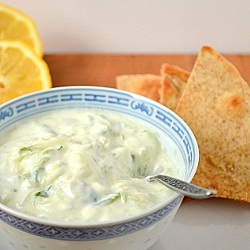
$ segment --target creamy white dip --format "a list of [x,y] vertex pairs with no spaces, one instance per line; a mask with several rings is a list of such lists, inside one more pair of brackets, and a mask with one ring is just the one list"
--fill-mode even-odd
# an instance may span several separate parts
[[77,109],[73,110],[54,111],[50,113],[22,121],[4,133],[0,142],[0,202],[8,206],[34,216],[58,220],[71,221],[80,220],[88,222],[109,220],[128,216],[150,207],[166,199],[172,192],[161,184],[154,182],[148,182],[145,177],[150,175],[163,174],[178,177],[178,171],[168,157],[161,144],[157,134],[144,126],[140,123],[112,112],[106,112],[94,110],[86,111]]

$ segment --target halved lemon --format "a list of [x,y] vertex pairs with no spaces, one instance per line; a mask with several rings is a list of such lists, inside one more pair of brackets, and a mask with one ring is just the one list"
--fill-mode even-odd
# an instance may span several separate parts
[[37,28],[33,19],[28,16],[20,11],[4,4],[0,4],[0,40],[9,39],[16,39],[21,40],[24,42],[34,50],[37,55],[41,56],[43,55],[42,42]]
[[50,88],[52,85],[51,77],[48,66],[44,60],[38,56],[24,43],[20,41],[2,40],[0,43],[0,104],[5,102],[16,97],[32,92],[36,91]]

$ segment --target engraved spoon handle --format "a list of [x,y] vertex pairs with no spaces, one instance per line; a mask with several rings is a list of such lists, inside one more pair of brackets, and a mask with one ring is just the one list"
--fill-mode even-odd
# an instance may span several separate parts
[[164,175],[156,175],[158,176],[153,176],[149,177],[149,181],[153,181],[156,180],[158,181],[169,188],[182,194],[188,197],[190,197],[196,199],[203,199],[213,197],[217,192],[216,190],[203,188],[175,178]]

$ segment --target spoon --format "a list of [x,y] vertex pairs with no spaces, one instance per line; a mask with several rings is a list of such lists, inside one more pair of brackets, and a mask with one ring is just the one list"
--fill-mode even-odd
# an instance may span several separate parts
[[203,188],[193,184],[184,181],[179,179],[164,175],[157,175],[155,176],[151,176],[147,178],[149,182],[154,181],[158,181],[169,188],[186,196],[191,198],[198,199],[204,199],[209,198],[214,196],[217,192],[216,190]]

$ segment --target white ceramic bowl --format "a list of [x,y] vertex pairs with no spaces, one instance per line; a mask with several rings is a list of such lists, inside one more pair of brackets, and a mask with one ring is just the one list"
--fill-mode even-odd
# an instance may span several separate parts
[[[182,201],[184,196],[174,193],[171,197],[152,207],[152,208],[130,217],[111,221],[88,224],[81,222],[74,223],[59,221],[55,221],[33,217],[0,204],[0,235],[10,249],[25,250],[29,249],[32,250],[61,250],[66,249],[83,250],[142,250],[147,249],[157,241],[175,215]],[[167,134],[169,146],[169,156],[177,167],[183,168],[184,180],[190,182],[195,174],[197,168],[199,155],[196,140],[188,126],[175,113],[155,102],[143,97],[114,89],[97,87],[62,87],[34,93],[15,99],[5,104],[0,107],[0,136],[7,127],[25,118],[49,111],[54,110],[79,107],[87,109],[94,108],[105,110],[110,110],[127,115],[131,118],[141,119],[146,125]]]

